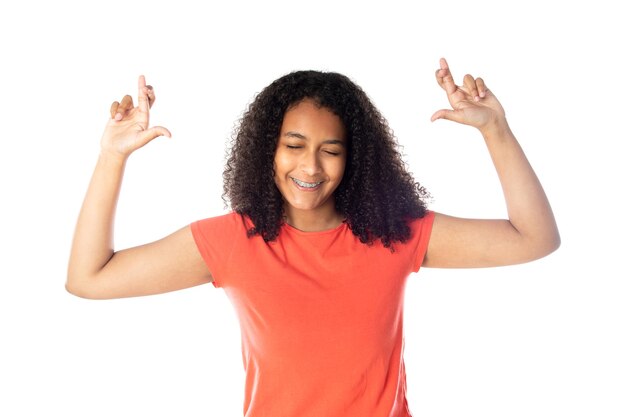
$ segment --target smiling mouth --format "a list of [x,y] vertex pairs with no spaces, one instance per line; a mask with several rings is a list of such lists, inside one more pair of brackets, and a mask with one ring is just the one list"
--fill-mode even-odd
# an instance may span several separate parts
[[300,187],[309,189],[313,189],[319,186],[323,181],[315,182],[311,183],[302,181],[292,177],[291,178],[294,182],[294,183]]

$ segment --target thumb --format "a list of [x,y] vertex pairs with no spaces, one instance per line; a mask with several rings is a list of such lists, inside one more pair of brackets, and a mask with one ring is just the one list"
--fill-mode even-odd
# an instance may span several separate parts
[[138,137],[138,143],[139,147],[143,146],[154,139],[160,136],[165,136],[171,139],[171,134],[169,130],[164,127],[160,126],[156,126],[145,130],[140,133]]
[[431,122],[433,122],[440,119],[444,119],[456,122],[461,122],[460,115],[456,112],[452,110],[446,109],[441,109],[434,113],[431,117]]

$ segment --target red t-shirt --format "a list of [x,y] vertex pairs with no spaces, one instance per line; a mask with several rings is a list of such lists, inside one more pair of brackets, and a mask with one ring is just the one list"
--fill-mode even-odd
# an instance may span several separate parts
[[243,359],[246,376],[244,411],[245,417],[409,417],[403,358],[403,303],[406,278],[412,272],[418,271],[426,252],[434,215],[430,211],[425,217],[411,222],[412,236],[406,244],[395,244],[393,253],[378,241],[371,245],[362,244],[345,223],[333,229],[320,232],[302,232],[288,225],[282,227],[276,241],[266,243],[260,236],[247,237],[246,231],[251,225],[250,220],[234,213],[192,223],[191,230],[200,252],[213,276],[215,286],[223,288],[234,306],[241,326]]

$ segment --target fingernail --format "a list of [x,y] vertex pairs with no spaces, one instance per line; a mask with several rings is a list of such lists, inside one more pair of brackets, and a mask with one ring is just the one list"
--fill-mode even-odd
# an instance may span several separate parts
[[121,120],[123,116],[122,115],[121,113],[116,113],[115,116],[114,120],[115,119],[117,121]]

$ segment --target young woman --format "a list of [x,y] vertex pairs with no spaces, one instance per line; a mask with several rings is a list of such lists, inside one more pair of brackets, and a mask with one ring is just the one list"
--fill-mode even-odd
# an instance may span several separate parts
[[154,243],[119,251],[113,249],[113,219],[126,162],[130,154],[158,136],[171,136],[166,127],[149,127],[149,110],[156,96],[140,76],[137,108],[129,95],[112,105],[110,118],[101,141],[101,152],[78,220],[69,265],[67,290],[78,296],[99,299],[156,294],[210,282],[224,289],[235,307],[241,324],[243,357],[246,376],[244,415],[249,416],[410,416],[406,399],[402,350],[403,338],[402,319],[404,287],[407,276],[421,267],[483,267],[521,263],[547,255],[559,246],[559,233],[546,195],[507,123],[503,109],[481,78],[466,75],[461,86],[456,85],[444,58],[435,76],[447,95],[452,109],[436,111],[431,120],[446,119],[478,128],[482,134],[502,184],[509,218],[501,220],[462,219],[428,211],[423,201],[427,191],[405,170],[386,122],[361,89],[341,74],[304,71],[284,75],[261,92],[250,106],[236,132],[224,175],[224,194],[234,211],[225,215],[198,221]]

